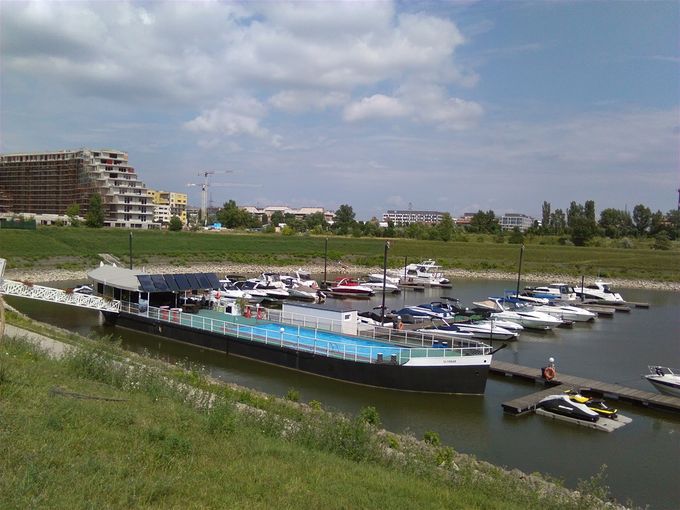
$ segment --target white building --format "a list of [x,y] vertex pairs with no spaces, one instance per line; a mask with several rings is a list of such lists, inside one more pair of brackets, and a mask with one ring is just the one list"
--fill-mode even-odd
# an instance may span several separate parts
[[265,215],[267,216],[267,220],[270,221],[272,215],[276,212],[282,213],[283,215],[290,214],[294,215],[296,219],[303,220],[308,216],[317,213],[323,214],[326,222],[332,223],[334,218],[334,213],[321,207],[309,207],[293,208],[286,206],[267,206],[262,208],[254,206],[243,206],[242,209],[251,214],[260,216]]
[[435,211],[396,210],[388,210],[383,216],[383,221],[385,222],[392,221],[397,226],[409,225],[415,223],[435,224],[440,222],[443,218],[443,212]]
[[502,230],[513,230],[516,228],[525,233],[529,228],[533,226],[535,220],[531,217],[524,214],[516,213],[505,213],[500,219],[500,225]]

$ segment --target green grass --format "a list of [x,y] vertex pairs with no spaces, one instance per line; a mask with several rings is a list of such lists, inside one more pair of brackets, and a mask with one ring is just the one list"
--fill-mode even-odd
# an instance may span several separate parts
[[[46,508],[389,508],[582,508],[598,506],[586,496],[561,499],[554,488],[541,493],[529,484],[494,467],[480,468],[474,459],[460,460],[451,448],[428,445],[404,436],[378,434],[363,418],[350,418],[243,390],[210,384],[199,372],[188,372],[120,351],[111,342],[79,339],[80,348],[58,361],[49,358],[25,340],[5,337],[0,346],[0,503],[1,509]],[[213,406],[208,406],[205,389],[216,395]]]
[[[266,266],[302,265],[324,263],[324,237],[204,232],[135,231],[133,239],[133,259],[136,265],[159,263],[182,265],[207,262],[256,264]],[[602,240],[603,246],[575,247],[556,244],[556,239],[536,237],[527,241],[523,262],[523,274],[539,273],[615,277],[669,281],[680,281],[680,249],[676,242],[669,251],[653,250],[647,240],[636,241],[633,248],[619,248],[614,241]],[[44,265],[74,269],[91,267],[98,262],[97,253],[110,253],[127,262],[129,258],[129,231],[115,229],[57,228],[42,228],[35,231],[0,230],[0,256],[8,260],[8,267],[27,268]],[[447,269],[486,270],[516,272],[519,259],[519,245],[495,243],[491,236],[468,235],[465,241],[446,242],[399,239],[392,241],[388,256],[388,265],[395,268],[403,265],[405,258],[412,261],[433,257]],[[372,238],[330,237],[328,243],[328,260],[374,267],[382,266],[384,240]]]

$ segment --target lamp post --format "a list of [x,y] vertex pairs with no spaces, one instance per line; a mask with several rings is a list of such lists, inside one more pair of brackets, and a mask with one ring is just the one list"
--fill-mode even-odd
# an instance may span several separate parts
[[519,297],[519,290],[521,273],[522,265],[522,261],[524,250],[524,244],[521,245],[521,246],[519,262],[518,275],[517,279],[516,296]]
[[325,240],[324,259],[324,277],[322,285],[324,289],[326,288],[327,284],[327,261],[328,243],[328,239],[326,236]]
[[386,275],[387,253],[388,249],[390,245],[389,241],[386,241],[385,244],[384,249],[383,272],[383,283],[382,296],[381,319],[381,325],[384,325],[385,311],[385,305],[386,283]]
[[133,267],[132,247],[132,243],[133,235],[131,231],[129,234],[129,268],[132,269]]

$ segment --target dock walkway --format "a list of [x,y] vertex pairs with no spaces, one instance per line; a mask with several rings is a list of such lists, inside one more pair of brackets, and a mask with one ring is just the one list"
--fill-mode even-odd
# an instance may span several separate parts
[[510,377],[516,377],[544,385],[549,387],[538,392],[502,403],[503,410],[512,414],[521,414],[534,410],[537,403],[546,396],[563,392],[568,389],[573,388],[585,391],[605,398],[614,399],[661,410],[680,412],[680,398],[645,391],[586,378],[568,375],[558,372],[555,378],[551,381],[547,381],[542,378],[541,369],[493,360],[490,367],[491,372]]

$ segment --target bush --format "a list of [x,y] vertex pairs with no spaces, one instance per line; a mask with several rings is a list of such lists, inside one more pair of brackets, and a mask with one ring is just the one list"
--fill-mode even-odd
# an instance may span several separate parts
[[299,402],[300,396],[299,391],[294,388],[290,388],[287,393],[286,395],[286,399],[293,402]]
[[434,446],[439,446],[441,443],[440,437],[438,433],[433,431],[428,431],[424,433],[424,438],[423,438],[425,442]]
[[655,236],[655,241],[652,248],[656,250],[671,250],[672,244],[668,236],[665,232],[661,232]]
[[359,418],[364,421],[364,422],[374,426],[379,427],[381,423],[380,417],[378,412],[375,407],[369,406],[361,409],[359,414]]

